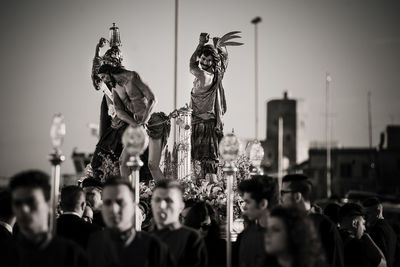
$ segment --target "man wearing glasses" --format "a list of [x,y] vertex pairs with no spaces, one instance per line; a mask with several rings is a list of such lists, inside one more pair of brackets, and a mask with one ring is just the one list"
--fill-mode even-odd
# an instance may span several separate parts
[[309,217],[314,223],[315,228],[319,234],[321,242],[326,254],[327,262],[333,267],[339,267],[344,266],[343,243],[339,234],[338,230],[335,225],[327,216],[312,212],[311,207],[311,202],[310,200],[312,192],[312,184],[306,175],[298,174],[290,174],[283,177],[282,182],[282,188],[280,194],[281,198],[280,199],[283,206],[290,207],[296,207],[307,212]]

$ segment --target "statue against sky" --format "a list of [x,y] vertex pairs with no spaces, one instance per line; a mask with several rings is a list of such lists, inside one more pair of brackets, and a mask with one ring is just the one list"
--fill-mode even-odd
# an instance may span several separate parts
[[191,94],[192,122],[192,159],[201,162],[202,169],[206,175],[211,175],[211,181],[216,179],[218,156],[218,145],[223,136],[223,117],[227,108],[222,80],[228,64],[228,55],[226,46],[235,46],[242,45],[242,43],[234,42],[229,40],[241,37],[235,34],[241,33],[237,31],[225,34],[222,38],[213,37],[213,44],[207,44],[209,41],[209,33],[200,33],[199,44],[190,59],[190,71],[195,77]]

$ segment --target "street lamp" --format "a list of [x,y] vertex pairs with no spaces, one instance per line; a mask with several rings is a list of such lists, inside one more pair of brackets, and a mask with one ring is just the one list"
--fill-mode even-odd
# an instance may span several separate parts
[[255,40],[254,42],[255,46],[255,93],[255,139],[259,140],[258,139],[258,43],[258,37],[257,24],[261,22],[262,21],[261,17],[258,16],[251,20],[252,25],[253,23],[255,27],[255,36],[254,34]]

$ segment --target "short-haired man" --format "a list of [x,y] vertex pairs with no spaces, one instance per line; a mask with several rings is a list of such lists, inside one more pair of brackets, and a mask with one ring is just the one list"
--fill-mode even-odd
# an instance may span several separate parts
[[82,217],[86,206],[85,195],[83,191],[80,187],[76,186],[68,186],[61,189],[61,201],[60,205],[63,212],[57,220],[57,234],[65,238],[70,239],[81,245],[82,248],[86,250],[88,240],[90,235],[95,232],[101,230],[99,226],[89,223],[83,220]]
[[394,263],[395,259],[396,248],[397,240],[396,234],[390,225],[386,221],[383,216],[383,208],[382,204],[378,198],[374,197],[373,198],[369,198],[364,201],[363,205],[366,210],[366,217],[367,231],[373,240],[383,253],[386,259],[388,267],[392,267]]
[[89,205],[93,212],[93,219],[92,223],[101,227],[105,226],[103,219],[101,215],[102,197],[101,198],[102,192],[103,184],[97,179],[90,177],[83,180],[82,185],[83,190],[85,194],[87,204]]
[[72,241],[52,235],[49,231],[50,197],[50,191],[49,176],[41,171],[32,170],[19,173],[12,177],[9,185],[12,196],[12,206],[20,230],[18,238],[18,251],[19,259],[18,266],[39,266],[43,267],[48,266],[87,266],[87,262],[83,250]]
[[243,207],[243,214],[250,222],[239,236],[237,240],[238,250],[238,267],[248,267],[259,266],[263,261],[265,253],[264,246],[264,232],[267,225],[267,220],[270,208],[277,204],[277,183],[270,177],[260,175],[256,175],[250,179],[241,181],[238,186],[239,192],[244,202]]
[[102,195],[103,199],[102,213],[106,227],[103,231],[93,234],[89,241],[88,252],[89,266],[97,267],[126,266],[147,266],[151,267],[172,266],[167,247],[158,239],[145,232],[136,232],[133,224],[135,213],[134,190],[129,182],[119,177],[111,177],[105,182]]
[[344,267],[343,244],[336,226],[327,216],[316,213],[312,213],[311,204],[312,184],[306,175],[298,174],[290,174],[283,177],[282,181],[281,196],[281,202],[283,206],[292,207],[296,207],[307,212],[309,216],[312,220],[321,240],[321,242],[326,254],[327,262],[333,267]]
[[151,203],[154,220],[156,225],[156,229],[153,233],[161,239],[169,247],[176,267],[203,267],[207,266],[207,252],[204,241],[198,232],[181,224],[179,218],[184,206],[182,189],[179,183],[173,180],[165,180],[158,181],[153,191]]
[[340,231],[344,244],[345,266],[357,266],[370,267],[374,266],[383,267],[387,265],[383,254],[378,247],[372,240],[370,236],[365,231],[365,226],[364,213],[361,206],[355,203],[347,203],[341,207],[339,211]]

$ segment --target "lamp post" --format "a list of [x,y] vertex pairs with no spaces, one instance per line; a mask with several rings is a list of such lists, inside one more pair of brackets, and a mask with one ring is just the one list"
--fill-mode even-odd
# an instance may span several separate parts
[[233,221],[233,183],[234,175],[237,169],[233,161],[237,158],[239,153],[240,147],[240,143],[237,137],[233,133],[229,133],[223,137],[219,145],[219,152],[221,156],[224,161],[223,171],[225,175],[226,179],[227,200],[226,229],[226,266],[231,267],[231,263],[232,259],[231,257],[232,253],[231,242],[231,236]]
[[66,133],[66,129],[63,114],[58,113],[53,116],[52,123],[50,130],[50,135],[53,148],[53,153],[50,154],[50,161],[52,165],[51,188],[50,203],[51,207],[50,216],[50,225],[49,230],[53,237],[56,233],[56,218],[58,201],[59,197],[60,179],[60,167],[61,163],[65,160],[65,156],[61,152],[60,148],[63,142],[64,137]]
[[255,58],[255,139],[258,139],[258,91],[258,30],[257,25],[262,21],[261,17],[257,16],[250,22],[255,25],[254,26],[255,33],[254,37],[255,53],[254,52]]
[[147,147],[149,142],[148,137],[143,127],[135,127],[129,126],[125,131],[122,137],[122,141],[124,149],[129,156],[129,159],[126,164],[131,170],[129,177],[130,182],[135,191],[135,211],[134,226],[136,231],[140,231],[141,228],[139,222],[140,219],[139,214],[140,210],[139,209],[140,194],[139,187],[139,179],[140,181],[139,172],[142,165],[143,167],[143,162],[141,161],[140,156],[144,151]]
[[330,93],[329,88],[331,80],[332,81],[331,77],[329,73],[326,73],[326,175],[327,191],[327,195],[328,199],[330,197],[332,192],[331,191],[331,138],[330,133],[331,135],[330,114]]

